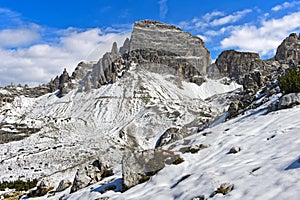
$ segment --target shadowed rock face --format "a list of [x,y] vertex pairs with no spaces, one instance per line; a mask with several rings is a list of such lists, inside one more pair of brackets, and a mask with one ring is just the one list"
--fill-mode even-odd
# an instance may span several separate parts
[[300,34],[298,37],[296,33],[292,33],[283,41],[277,49],[276,56],[275,54],[275,59],[281,63],[288,63],[286,64],[292,63],[295,65],[299,65],[300,63]]
[[263,61],[260,58],[258,53],[243,52],[239,52],[234,50],[226,50],[221,53],[218,57],[216,61],[216,65],[219,70],[221,75],[226,77],[226,76],[234,79],[239,82],[241,82],[239,80],[242,76],[251,72],[255,69],[259,67],[261,65],[263,65]]
[[143,49],[150,49],[154,50],[167,51],[180,57],[185,59],[192,65],[202,74],[206,74],[206,70],[208,66],[211,63],[210,52],[205,48],[204,43],[201,38],[193,36],[187,32],[183,32],[181,29],[174,26],[155,21],[149,20],[143,20],[135,23],[130,42],[130,51],[133,51]]

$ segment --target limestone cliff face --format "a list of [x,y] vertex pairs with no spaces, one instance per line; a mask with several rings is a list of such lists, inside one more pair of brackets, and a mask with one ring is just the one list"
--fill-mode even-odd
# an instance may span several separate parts
[[191,35],[190,33],[184,32],[181,29],[174,26],[151,20],[145,20],[134,23],[134,27],[130,41],[130,51],[145,49],[149,49],[168,52],[177,56],[183,58],[192,65],[202,74],[206,74],[206,68],[211,64],[210,52],[205,48],[204,43],[201,38]]
[[292,33],[285,39],[284,40],[277,49],[276,56],[275,54],[275,59],[281,63],[291,64],[298,65],[300,64],[300,35],[299,33],[298,37],[296,33]]
[[262,65],[263,61],[261,60],[259,55],[258,53],[244,52],[240,52],[233,50],[226,50],[221,53],[218,57],[216,61],[216,65],[218,68],[222,76],[226,76],[232,78],[233,78],[238,81],[242,75],[248,74],[249,73],[261,65]]

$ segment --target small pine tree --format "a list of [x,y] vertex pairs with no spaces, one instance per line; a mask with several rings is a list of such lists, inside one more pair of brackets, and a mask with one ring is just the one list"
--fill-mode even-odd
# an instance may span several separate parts
[[278,82],[279,86],[281,89],[285,94],[292,93],[296,93],[300,92],[300,71],[296,69],[292,69],[284,75],[280,77],[279,76]]

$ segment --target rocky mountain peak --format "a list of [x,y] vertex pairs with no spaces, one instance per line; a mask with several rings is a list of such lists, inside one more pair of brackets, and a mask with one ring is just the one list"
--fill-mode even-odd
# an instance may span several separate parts
[[114,60],[115,59],[118,57],[119,57],[119,51],[117,45],[116,41],[115,43],[114,41],[111,51],[111,56]]
[[283,40],[283,41],[277,49],[275,57],[275,59],[281,63],[291,64],[298,65],[300,64],[300,34],[298,35],[295,33],[291,33],[287,38]]
[[121,55],[126,54],[128,54],[130,49],[130,42],[129,38],[126,38],[124,42],[122,47],[120,47],[120,51],[119,49]]
[[167,24],[153,20],[143,20],[141,21],[135,22],[134,25],[135,28],[158,28],[162,30],[162,29],[169,30],[176,30],[181,32],[182,30],[179,28],[173,25]]
[[130,41],[130,51],[145,49],[168,52],[177,56],[183,58],[193,66],[202,74],[206,74],[207,67],[210,65],[211,61],[210,52],[206,48],[201,38],[191,35],[190,33],[184,32],[181,29],[174,26],[151,20],[144,20],[144,21],[135,22],[134,26]]
[[151,20],[143,20],[135,23],[131,37],[131,39],[126,39],[122,47],[118,51],[117,43],[113,44],[111,51],[103,55],[98,62],[94,64],[92,70],[88,72],[79,86],[80,90],[90,90],[90,88],[98,88],[104,85],[116,82],[117,78],[120,78],[129,68],[132,62],[139,65],[139,67],[144,67],[155,72],[163,72],[179,76],[189,81],[194,82],[200,85],[205,79],[201,76],[206,74],[206,69],[210,62],[210,52],[205,48],[204,43],[201,38],[193,36],[187,32],[183,32],[181,29],[174,26]]

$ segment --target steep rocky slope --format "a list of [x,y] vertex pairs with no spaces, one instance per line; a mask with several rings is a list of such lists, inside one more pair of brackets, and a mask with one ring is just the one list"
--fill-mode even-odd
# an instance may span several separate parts
[[[240,86],[234,83],[224,84],[222,80],[205,80],[202,72],[209,63],[210,58],[202,40],[171,26],[151,21],[143,21],[136,24],[129,45],[126,39],[123,49],[125,54],[120,54],[116,45],[96,63],[80,63],[71,76],[65,71],[59,76],[50,82],[52,92],[36,98],[17,96],[10,102],[1,107],[2,134],[0,155],[1,159],[1,180],[8,180],[42,178],[47,179],[51,185],[56,184],[58,177],[65,177],[72,181],[72,177],[78,167],[96,158],[120,169],[123,154],[128,151],[154,148],[163,134],[170,128],[176,128],[178,138],[185,137],[197,131],[212,121],[226,110],[230,102],[228,93],[240,88]],[[176,48],[174,53],[169,51],[170,44],[162,45],[167,41],[160,41],[161,45],[145,47],[138,47],[141,42],[137,35],[143,35],[143,39],[149,39],[153,32],[168,33],[165,39],[178,39],[187,41],[184,55]],[[36,132],[22,132],[13,127],[22,125]],[[10,137],[13,141],[12,134],[19,136],[16,142],[5,143],[4,137]],[[143,29],[139,28],[146,23],[151,26]],[[129,50],[124,50],[127,46],[131,46]],[[165,143],[169,142],[169,138],[165,138]],[[202,81],[194,81],[200,77]],[[187,51],[193,52],[190,56]],[[214,94],[219,96],[213,98]]]

